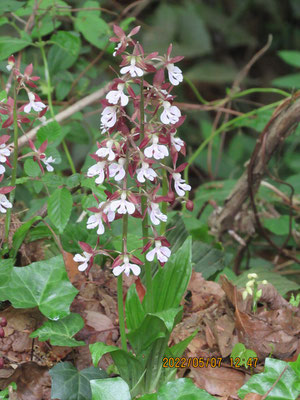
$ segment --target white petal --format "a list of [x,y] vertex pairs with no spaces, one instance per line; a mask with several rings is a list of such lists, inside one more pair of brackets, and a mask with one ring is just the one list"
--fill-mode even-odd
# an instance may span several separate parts
[[149,262],[152,262],[154,259],[154,257],[157,251],[157,248],[155,248],[153,249],[147,253],[146,258]]
[[86,262],[78,266],[78,270],[82,272],[86,270],[88,267],[88,261],[86,261]]
[[133,203],[126,201],[125,200],[127,210],[128,212],[128,214],[133,214],[135,211],[135,205]]
[[119,181],[123,179],[126,173],[123,167],[122,166],[117,174],[116,173],[115,180],[118,181]]
[[144,153],[147,158],[152,158],[153,154],[153,151],[154,145],[152,145],[144,149]]
[[73,258],[74,261],[79,262],[86,262],[86,257],[85,257],[80,254],[76,254]]
[[186,194],[185,193],[181,188],[178,182],[175,182],[175,189],[178,195],[182,197]]
[[160,118],[161,122],[165,124],[169,124],[169,120],[168,115],[166,110],[164,110],[161,115]]
[[102,169],[99,173],[99,176],[95,179],[95,183],[98,184],[102,184],[105,178],[105,175],[103,170]]
[[31,105],[29,102],[24,108],[24,112],[26,113],[30,113],[31,109]]
[[122,106],[126,106],[128,104],[129,100],[128,96],[126,95],[122,92],[121,95],[121,104]]
[[132,66],[126,66],[122,68],[121,68],[120,72],[121,74],[125,74],[130,71],[131,67]]
[[0,165],[0,175],[1,175],[5,172],[5,168],[1,163]]
[[115,200],[113,201],[112,202],[110,206],[111,210],[112,211],[116,211],[120,205],[121,204],[121,200]]
[[113,273],[115,276],[119,276],[125,269],[125,266],[123,265],[121,266],[117,266],[114,268],[113,269]]
[[141,269],[138,265],[134,264],[129,264],[132,271],[135,276],[138,276],[140,274],[141,270]]

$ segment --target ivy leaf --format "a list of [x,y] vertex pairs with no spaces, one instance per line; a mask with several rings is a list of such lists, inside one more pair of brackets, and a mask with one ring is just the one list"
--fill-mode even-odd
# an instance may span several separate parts
[[216,399],[204,390],[199,388],[193,383],[191,379],[182,378],[174,381],[169,382],[163,385],[159,390],[157,394],[157,400],[170,400],[168,399],[177,400],[186,400],[184,399],[193,400],[212,400]]
[[66,272],[62,256],[58,256],[50,259],[37,262],[22,268],[15,267],[12,269],[9,281],[4,284],[0,281],[0,300],[9,300],[15,308],[32,308],[38,306],[41,312],[50,319],[57,320],[64,317],[69,314],[69,307],[78,291],[71,285]]
[[59,231],[61,233],[62,233],[67,224],[70,217],[73,203],[72,196],[66,188],[57,189],[53,192],[48,201],[48,214],[51,221]]
[[49,371],[52,380],[51,397],[52,399],[67,400],[91,400],[92,396],[90,384],[90,380],[103,379],[107,377],[107,374],[103,371],[95,367],[91,367],[78,371],[70,362],[64,362],[56,365]]
[[127,400],[131,400],[129,388],[126,382],[122,378],[116,377],[118,378],[113,378],[98,380],[92,380],[91,382],[92,396],[92,400],[109,400],[118,399]]
[[[266,358],[264,372],[253,376],[239,389],[238,394],[242,399],[249,393],[256,393],[262,395],[268,392],[268,391],[277,380],[288,364],[286,362],[276,359]],[[299,379],[297,375],[289,365],[286,370],[275,385],[267,397],[273,400],[297,400],[300,390],[297,386]]]
[[0,301],[1,299],[1,287],[5,285],[6,285],[9,280],[13,269],[14,261],[11,257],[10,259],[4,259],[0,260]]
[[51,345],[58,346],[68,346],[72,347],[85,345],[85,342],[74,339],[73,336],[84,327],[84,322],[82,318],[79,314],[71,313],[71,314],[58,321],[49,321],[45,322],[42,326],[35,331],[30,334],[31,338],[39,337],[39,341],[43,341],[50,340]]

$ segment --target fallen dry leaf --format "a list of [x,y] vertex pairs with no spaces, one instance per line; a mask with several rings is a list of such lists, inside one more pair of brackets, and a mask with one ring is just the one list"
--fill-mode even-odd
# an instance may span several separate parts
[[245,375],[243,372],[228,368],[223,367],[217,368],[219,367],[214,368],[210,367],[206,368],[195,368],[191,367],[192,375],[194,379],[196,385],[200,388],[205,390],[212,395],[223,396],[237,396],[237,392],[240,387],[244,384],[245,379]]
[[8,386],[12,382],[16,382],[17,386],[17,394],[19,400],[25,400],[50,399],[50,395],[51,379],[47,367],[40,366],[32,361],[27,363],[21,364],[9,378],[1,380],[1,388],[3,389]]

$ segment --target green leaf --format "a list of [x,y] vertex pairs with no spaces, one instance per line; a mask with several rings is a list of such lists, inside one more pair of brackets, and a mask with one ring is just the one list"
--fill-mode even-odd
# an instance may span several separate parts
[[0,14],[7,12],[13,12],[17,10],[22,7],[25,3],[25,2],[13,0],[8,1],[10,2],[1,2],[0,5]]
[[300,380],[300,354],[299,354],[296,361],[294,362],[289,362],[290,367],[292,368],[297,375]]
[[115,346],[109,346],[101,342],[97,342],[89,346],[94,366],[97,366],[101,358],[105,354],[110,353],[111,356],[122,378],[126,381],[130,388],[132,388],[137,385],[141,378],[144,372],[143,365],[133,354],[126,351],[122,350]]
[[50,49],[48,53],[48,60],[50,72],[53,74],[65,70],[69,68],[74,64],[78,57],[81,45],[81,41],[78,33],[67,31],[59,31],[52,35],[50,40],[55,43]]
[[[12,271],[13,271],[14,260],[12,259],[0,259],[0,291],[2,286],[5,286],[10,279]],[[1,294],[0,296],[0,301],[1,299]]]
[[31,177],[36,177],[40,175],[41,174],[41,170],[37,162],[33,161],[33,159],[29,158],[25,159],[24,168],[26,174]]
[[8,387],[1,391],[0,392],[0,399],[2,400],[11,398],[10,392],[10,388],[13,388],[11,389],[16,390],[17,388],[17,386],[15,382],[11,382],[8,386]]
[[294,73],[296,74],[291,74],[284,76],[276,78],[277,79],[272,80],[272,84],[275,86],[280,87],[294,89],[296,89],[300,87],[300,73]]
[[45,322],[42,326],[35,331],[30,334],[31,338],[39,337],[39,341],[43,341],[50,340],[51,345],[58,346],[68,346],[72,347],[85,345],[85,342],[74,339],[73,336],[84,327],[84,322],[82,318],[79,314],[71,313],[71,314],[58,321],[49,321]]
[[40,143],[42,143],[46,140],[48,140],[48,144],[49,143],[53,142],[60,138],[61,134],[61,128],[58,122],[57,121],[53,121],[45,125],[40,128],[39,129],[37,133],[37,139],[38,139]]
[[140,354],[149,348],[153,342],[160,338],[164,338],[168,336],[171,332],[175,324],[178,315],[181,314],[182,308],[180,307],[178,308],[170,309],[155,313],[156,314],[147,314],[143,320],[141,325],[136,329],[131,331],[126,335],[129,341],[136,354]]
[[300,68],[300,52],[295,50],[284,50],[278,52],[279,57],[288,64],[292,66]]
[[136,329],[140,326],[142,322],[145,317],[145,311],[142,304],[141,303],[137,293],[135,284],[132,284],[129,289],[126,296],[126,302],[125,306],[126,312],[126,322],[128,330],[131,331]]
[[260,267],[254,267],[244,272],[239,276],[237,278],[233,279],[233,283],[239,287],[245,287],[249,279],[248,279],[247,275],[250,273],[256,273],[259,280],[266,280],[273,285],[283,297],[287,292],[292,291],[297,291],[300,287],[300,285],[293,281],[289,280],[283,276],[276,273],[271,269],[266,266],[262,266]]
[[[191,250],[191,240],[189,237],[177,252],[171,256],[167,263],[166,263],[162,269],[161,267],[153,279],[153,288],[154,308],[155,312],[166,310],[178,307],[182,299],[182,297],[186,289],[192,273]],[[146,294],[144,301],[145,303]]]
[[73,287],[69,281],[65,268],[62,256],[58,256],[50,259],[33,263],[25,267],[20,268],[16,267],[12,269],[9,281],[4,285],[1,281],[0,292],[0,300],[9,300],[15,308],[32,308],[38,306],[41,312],[50,319],[57,320],[64,317],[70,313],[69,308],[78,290]]
[[171,400],[169,399],[176,400],[214,400],[216,399],[204,390],[197,387],[195,385],[191,379],[182,378],[167,383],[160,388],[157,394],[157,400]]
[[64,362],[56,364],[49,372],[52,380],[51,397],[52,399],[67,400],[92,400],[92,395],[90,381],[97,379],[104,379],[108,376],[105,372],[97,368],[91,367],[78,371],[70,362]]
[[20,247],[26,236],[28,231],[31,227],[33,223],[37,221],[43,219],[39,216],[37,216],[22,224],[15,232],[13,236],[13,244],[11,252],[11,258],[15,258]]
[[[278,218],[274,218],[264,219],[263,226],[273,233],[277,235],[288,235],[289,231],[289,223],[290,219],[288,215],[280,215],[280,217]],[[292,229],[295,229],[295,222],[293,218],[292,221]]]
[[14,54],[30,45],[31,43],[31,39],[29,35],[24,33],[23,33],[21,38],[17,38],[6,36],[1,36],[0,39],[0,60],[2,60],[7,59],[10,55]]
[[201,272],[204,278],[207,279],[213,275],[218,271],[223,270],[225,263],[225,256],[224,252],[214,248],[211,246],[197,241],[193,243],[192,249],[193,253],[194,271]]
[[232,358],[235,363],[236,358],[239,358],[239,363],[240,365],[246,367],[244,368],[248,368],[248,363],[249,359],[257,358],[257,355],[253,350],[247,349],[243,343],[236,343],[232,350],[230,357]]
[[[256,393],[262,395],[268,392],[268,391],[277,380],[284,369],[288,365],[286,362],[276,359],[266,358],[264,372],[253,376],[239,389],[238,394],[242,399],[249,393]],[[271,400],[296,400],[300,392],[300,390],[295,387],[299,381],[297,375],[289,365],[287,369],[271,391],[267,398]]]
[[65,188],[61,189],[56,189],[52,194],[48,200],[48,214],[51,221],[54,225],[59,231],[61,234],[66,226],[71,214],[73,202],[71,193]]
[[[85,39],[96,47],[102,49],[108,44],[108,40],[112,33],[110,28],[108,24],[100,17],[100,11],[95,10],[93,11],[86,10],[78,12],[75,21],[75,29],[81,32]],[[99,3],[96,1],[88,1],[83,4],[82,8],[99,8]]]
[[92,380],[91,382],[92,396],[92,400],[131,400],[129,388],[126,382],[122,378],[116,377],[118,378],[111,378],[100,380]]

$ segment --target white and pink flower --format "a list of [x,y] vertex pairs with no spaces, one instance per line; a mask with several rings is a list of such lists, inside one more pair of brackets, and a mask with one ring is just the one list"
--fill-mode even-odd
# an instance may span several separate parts
[[146,178],[151,181],[153,181],[157,176],[157,175],[153,168],[149,167],[149,164],[146,162],[142,162],[142,164],[141,168],[137,169],[137,179],[140,183],[144,183]]
[[191,186],[185,183],[185,180],[181,178],[181,177],[180,173],[173,173],[174,184],[177,195],[182,197],[185,196],[185,192],[191,190]]
[[97,156],[103,158],[108,157],[106,158],[110,161],[112,161],[116,158],[115,154],[112,149],[114,143],[112,140],[108,140],[106,143],[106,147],[102,147],[97,150],[96,153]]
[[119,158],[118,163],[112,163],[109,167],[109,176],[114,178],[116,181],[120,181],[124,178],[126,173],[124,167],[126,160],[125,158]]
[[110,104],[114,104],[115,105],[120,101],[121,106],[125,106],[128,104],[129,98],[128,96],[124,94],[124,88],[125,84],[123,83],[119,83],[117,87],[117,90],[113,90],[107,93],[106,98]]
[[84,250],[83,255],[79,254],[76,254],[73,258],[73,260],[79,263],[82,263],[78,266],[78,270],[82,272],[86,270],[88,268],[88,264],[93,254],[88,253],[85,251]]
[[164,145],[158,144],[159,140],[159,138],[155,135],[153,135],[152,140],[152,145],[149,146],[145,148],[144,153],[144,154],[147,158],[151,158],[153,157],[158,160],[167,157],[169,154],[168,148]]
[[8,208],[12,208],[12,203],[7,199],[5,195],[0,193],[0,212],[2,213],[6,213],[6,212]]
[[98,184],[102,184],[104,181],[105,177],[105,173],[106,161],[99,161],[88,169],[87,174],[88,177],[92,177],[97,176],[96,180],[95,178],[95,183]]
[[166,222],[167,220],[167,216],[161,212],[160,207],[159,209],[159,204],[151,202],[148,208],[148,212],[150,216],[151,222],[155,225],[159,225],[161,221],[162,222]]
[[[9,157],[11,152],[8,146],[4,143],[3,142],[0,146],[0,163],[5,163],[7,159],[7,157]],[[0,165],[0,175],[2,175],[5,171],[5,166],[1,164]]]
[[102,213],[106,214],[108,222],[112,222],[115,218],[115,213],[111,208],[110,206],[106,206],[102,211],[101,209],[104,203],[105,202],[101,202],[98,207],[99,211],[89,217],[87,223],[87,229],[93,229],[97,227],[98,227],[97,232],[98,235],[102,235],[105,231],[105,228],[103,222],[103,218]]
[[53,172],[54,170],[53,166],[50,164],[55,162],[55,159],[51,156],[50,156],[46,158],[41,158],[42,161],[45,165],[48,172]]
[[131,77],[139,77],[143,76],[144,72],[142,69],[136,66],[136,58],[134,57],[132,57],[130,61],[130,65],[125,67],[121,68],[120,73],[123,74],[130,73]]
[[135,276],[138,276],[140,274],[141,270],[140,266],[136,265],[138,264],[133,264],[129,262],[129,258],[126,254],[123,259],[123,261],[124,263],[113,268],[113,273],[115,276],[119,276],[120,274],[124,272],[125,274],[125,275],[129,276],[131,270]]
[[164,101],[163,104],[162,103],[164,109],[161,115],[160,114],[160,119],[163,124],[176,124],[181,116],[181,113],[179,108],[175,106],[172,106],[170,102],[166,101]]
[[45,104],[38,100],[37,102],[36,99],[38,96],[31,92],[28,92],[29,103],[25,105],[24,110],[25,113],[30,113],[31,109],[32,109],[37,112],[39,112],[43,110],[46,106]]
[[177,85],[183,81],[183,77],[182,72],[180,68],[171,63],[166,65],[168,66],[167,67],[169,80],[170,81],[172,85],[176,86]]
[[124,190],[121,194],[120,199],[118,200],[113,200],[111,203],[111,210],[118,213],[119,214],[125,214],[127,213],[131,215],[132,214],[135,212],[135,204],[127,200],[127,195],[125,191]]
[[116,124],[117,116],[117,106],[108,106],[106,107],[105,107],[101,114],[101,120],[100,118],[101,124],[101,128],[103,132],[104,132],[108,131],[106,130],[112,127]]
[[155,256],[156,256],[159,262],[162,263],[166,263],[171,254],[171,250],[167,247],[166,246],[162,246],[162,244],[160,240],[156,240],[155,243],[155,248],[148,252],[146,256],[146,259],[151,262],[152,261],[153,261]]

